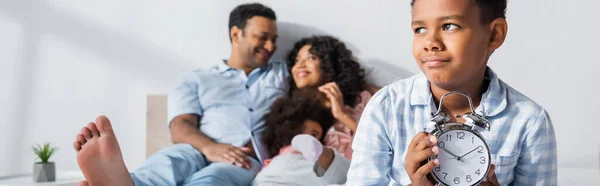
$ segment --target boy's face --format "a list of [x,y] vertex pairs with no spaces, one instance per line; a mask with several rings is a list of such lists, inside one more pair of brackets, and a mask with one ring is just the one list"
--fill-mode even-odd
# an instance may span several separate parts
[[487,58],[496,47],[490,45],[490,35],[492,32],[489,26],[482,24],[481,19],[480,11],[476,4],[472,3],[471,0],[416,0],[412,10],[412,21],[411,26],[414,32],[413,49],[413,54],[419,67],[433,85],[449,90],[456,90],[461,88],[478,76],[482,76],[487,65]]

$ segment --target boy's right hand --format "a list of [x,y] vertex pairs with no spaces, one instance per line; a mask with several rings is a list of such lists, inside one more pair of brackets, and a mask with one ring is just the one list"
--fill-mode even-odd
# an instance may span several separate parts
[[421,132],[412,139],[408,149],[407,154],[405,158],[405,162],[404,167],[408,174],[413,186],[431,186],[434,184],[427,178],[427,174],[432,171],[435,167],[439,165],[439,160],[432,161],[425,164],[421,166],[421,162],[425,161],[430,157],[435,155],[439,153],[439,147],[436,146],[437,142],[437,138],[428,134],[429,133]]
[[213,143],[207,145],[203,148],[201,153],[205,156],[208,161],[213,162],[225,162],[230,163],[242,168],[251,169],[252,166],[247,154],[250,153],[250,149],[246,147],[238,147],[228,144]]

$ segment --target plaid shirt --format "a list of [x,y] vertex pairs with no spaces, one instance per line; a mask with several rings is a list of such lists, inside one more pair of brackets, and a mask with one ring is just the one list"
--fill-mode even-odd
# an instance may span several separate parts
[[[421,73],[410,78],[396,82],[381,89],[368,103],[363,113],[352,147],[354,151],[350,169],[348,173],[347,185],[407,185],[411,183],[407,173],[404,168],[404,162],[409,143],[416,134],[423,131],[426,123],[436,109],[426,76]],[[491,131],[480,130],[488,144],[492,158],[492,163],[496,165],[496,175],[501,185],[557,185],[557,154],[555,134],[549,115],[543,108],[527,97],[500,80],[489,67],[485,78],[490,80],[488,90],[484,93],[480,104],[475,111],[484,115],[491,123]]]

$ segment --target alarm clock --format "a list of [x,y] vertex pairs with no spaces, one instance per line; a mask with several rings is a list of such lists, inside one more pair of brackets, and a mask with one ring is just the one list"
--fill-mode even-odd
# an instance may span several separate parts
[[[477,114],[474,109],[471,98],[466,94],[459,92],[451,92],[442,96],[437,111],[426,125],[425,131],[437,137],[438,141],[437,145],[440,150],[438,154],[429,158],[428,161],[439,160],[439,165],[430,172],[430,176],[441,185],[454,186],[464,186],[479,185],[485,178],[491,166],[491,156],[489,148],[485,139],[477,130],[478,127],[490,131],[490,125],[483,115]],[[448,123],[450,117],[441,111],[443,101],[446,97],[454,94],[466,97],[469,102],[471,112],[468,112],[461,116],[455,116],[465,119],[465,123],[455,122],[457,123]]]

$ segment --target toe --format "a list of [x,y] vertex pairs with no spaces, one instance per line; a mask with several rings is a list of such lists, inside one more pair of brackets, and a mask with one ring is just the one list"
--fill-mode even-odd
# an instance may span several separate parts
[[76,140],[82,145],[86,143],[87,141],[83,134],[79,134],[76,136]]
[[113,133],[112,125],[109,119],[105,116],[101,115],[102,116],[98,116],[96,119],[97,128],[101,134],[101,135],[105,135],[105,134],[114,136],[114,131]]
[[96,123],[91,122],[91,124],[90,122],[87,126],[87,128],[90,132],[92,136],[96,136],[96,137],[100,136],[98,131]]
[[[85,138],[86,139],[90,139],[92,138],[92,134],[90,130],[87,126],[85,126],[81,129],[80,134],[82,134]],[[89,127],[89,124],[88,125]]]
[[75,152],[79,152],[82,148],[82,144],[78,141],[74,141],[73,144],[73,148],[77,151]]

